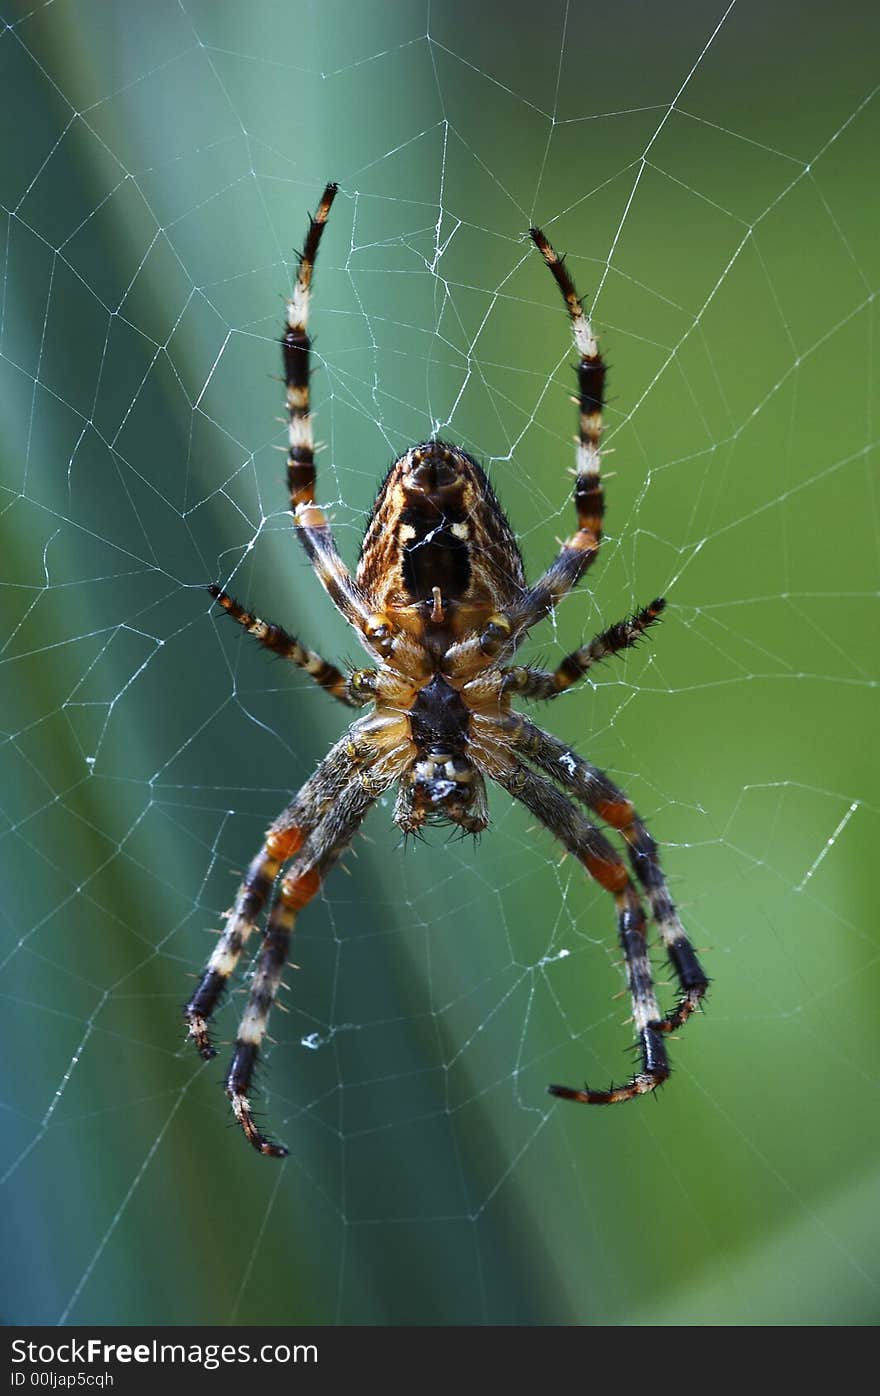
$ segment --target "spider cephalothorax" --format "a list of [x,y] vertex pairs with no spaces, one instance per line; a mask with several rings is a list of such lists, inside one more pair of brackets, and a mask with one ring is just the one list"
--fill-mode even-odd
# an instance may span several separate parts
[[[450,823],[473,835],[487,828],[486,776],[520,800],[614,898],[641,1064],[628,1083],[602,1090],[549,1086],[556,1096],[585,1103],[610,1104],[653,1090],[670,1075],[664,1039],[700,1005],[708,983],[669,896],[654,840],[625,794],[602,772],[512,708],[512,699],[553,699],[582,677],[593,665],[634,644],[663,611],[659,599],[564,658],[552,672],[509,663],[528,634],[578,582],[599,554],[604,506],[600,467],[605,368],[595,337],[568,272],[540,229],[529,232],[566,300],[577,356],[579,420],[574,497],[577,525],[545,573],[529,587],[516,540],[483,470],[466,451],[434,438],[409,449],[392,466],[378,493],[354,577],[341,559],[324,513],[315,502],[315,472],[310,407],[308,314],[314,261],[337,186],[330,184],[309,227],[282,341],[289,417],[288,486],[296,530],[329,597],[358,634],[375,665],[346,675],[280,628],[248,613],[221,587],[209,588],[221,606],[264,645],[299,666],[340,702],[373,710],[353,724],[274,823],[245,875],[221,936],[186,1013],[189,1030],[203,1058],[214,1056],[207,1025],[285,865],[267,920],[225,1087],[245,1137],[264,1155],[283,1156],[287,1151],[264,1136],[255,1123],[248,1093],[298,916],[350,842],[371,805],[397,782],[396,824],[410,835],[433,823]],[[680,990],[676,1007],[662,1016],[654,992],[642,896],[647,900]],[[622,834],[636,882],[619,853],[577,804]]]
[[401,776],[394,820],[405,833],[417,833],[426,822],[459,824],[466,833],[479,834],[489,823],[483,777],[466,755],[470,739],[470,711],[460,693],[438,672],[417,693],[409,713],[411,738],[417,753]]

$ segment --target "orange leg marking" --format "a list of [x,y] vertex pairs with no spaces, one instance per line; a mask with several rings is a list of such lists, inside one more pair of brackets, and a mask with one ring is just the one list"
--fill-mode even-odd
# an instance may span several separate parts
[[305,838],[305,832],[301,827],[293,826],[289,828],[273,831],[269,833],[266,839],[266,846],[273,858],[280,862],[287,861],[301,848]]
[[587,852],[580,859],[592,877],[604,888],[608,891],[617,894],[622,893],[629,884],[630,880],[625,866],[622,861],[609,861]]
[[315,896],[321,885],[321,875],[317,868],[312,868],[295,879],[285,879],[282,883],[279,895],[284,904],[296,911],[300,910]]
[[618,830],[625,829],[632,821],[635,815],[634,808],[628,800],[621,800],[605,800],[597,801],[594,807],[600,818],[612,827]]

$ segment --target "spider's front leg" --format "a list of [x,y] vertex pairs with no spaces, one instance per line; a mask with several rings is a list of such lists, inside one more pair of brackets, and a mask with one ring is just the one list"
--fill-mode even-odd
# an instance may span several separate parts
[[286,1157],[288,1149],[270,1139],[256,1126],[250,1096],[251,1084],[270,1015],[288,958],[290,943],[298,914],[316,895],[327,873],[348,846],[376,795],[356,776],[343,790],[304,844],[298,857],[281,882],[275,902],[270,913],[254,972],[246,1008],[239,1026],[225,1086],[235,1116],[249,1142],[261,1154],[273,1157]]
[[283,864],[299,851],[310,831],[337,797],[351,776],[352,766],[347,736],[333,748],[314,774],[271,827],[259,852],[251,862],[239,888],[225,925],[196,990],[184,1010],[189,1033],[203,1059],[208,1060],[217,1054],[210,1037],[209,1025],[236,968],[249,937],[257,928],[257,922]]
[[539,766],[546,774],[566,788],[601,819],[622,835],[627,845],[631,866],[648,900],[672,969],[678,982],[680,998],[674,1009],[660,1021],[663,1032],[673,1032],[690,1018],[703,1001],[710,983],[683,926],[671,897],[661,866],[657,844],[628,797],[606,773],[587,761],[565,744],[532,723],[521,714],[511,712],[507,719],[508,730],[514,732],[515,749]]
[[208,1033],[208,1022],[216,1008],[285,862],[296,858],[281,882],[263,934],[246,1008],[239,1027],[225,1087],[238,1123],[253,1147],[262,1154],[281,1158],[288,1152],[257,1129],[250,1101],[250,1087],[285,964],[297,915],[317,893],[325,877],[347,847],[370,806],[397,779],[412,755],[407,718],[392,710],[360,719],[331,751],[288,808],[276,820],[245,876],[226,926],[199,985],[185,1012],[190,1034],[205,1060],[216,1054]]
[[657,1089],[670,1075],[659,1008],[657,1003],[647,945],[646,920],[639,896],[619,855],[605,837],[550,782],[516,761],[492,770],[493,777],[536,816],[584,866],[592,878],[615,898],[619,941],[624,955],[642,1068],[628,1082],[602,1090],[551,1085],[547,1088],[551,1094],[582,1103],[611,1105]]

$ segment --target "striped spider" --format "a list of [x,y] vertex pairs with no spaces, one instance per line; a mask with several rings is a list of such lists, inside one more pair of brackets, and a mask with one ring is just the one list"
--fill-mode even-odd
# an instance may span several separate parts
[[[342,705],[372,710],[353,723],[269,829],[240,886],[219,941],[185,1011],[190,1035],[203,1059],[216,1055],[207,1027],[265,905],[272,900],[224,1088],[246,1138],[259,1153],[280,1158],[288,1151],[257,1128],[250,1100],[252,1079],[298,917],[351,841],[368,810],[391,785],[399,785],[393,820],[405,833],[416,834],[427,824],[449,823],[475,835],[488,824],[485,778],[495,780],[527,808],[614,898],[641,1064],[627,1083],[604,1090],[550,1085],[551,1094],[576,1102],[610,1105],[652,1091],[670,1075],[664,1037],[690,1018],[709,984],[672,904],[652,836],[626,796],[608,776],[511,707],[511,699],[554,699],[601,661],[633,645],[658,618],[665,604],[660,598],[565,657],[552,672],[510,664],[519,645],[586,573],[599,553],[604,505],[599,462],[606,369],[593,330],[562,259],[537,227],[529,232],[565,299],[578,358],[579,420],[574,500],[578,525],[540,579],[528,586],[517,542],[483,470],[465,451],[435,438],[412,447],[395,461],[380,488],[353,577],[340,556],[324,513],[315,500],[316,475],[310,410],[308,314],[315,258],[338,186],[329,183],[308,229],[282,341],[289,423],[288,484],[296,532],[322,585],[374,661],[373,667],[345,674],[277,626],[251,615],[220,587],[209,588],[219,605],[263,645],[301,668]],[[678,1003],[664,1017],[655,998],[639,884],[647,899],[679,987]],[[624,837],[635,883],[618,851],[576,805],[575,800]]]

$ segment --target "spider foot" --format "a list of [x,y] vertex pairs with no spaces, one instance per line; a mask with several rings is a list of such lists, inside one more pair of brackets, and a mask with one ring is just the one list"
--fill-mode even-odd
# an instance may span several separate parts
[[664,1033],[673,1032],[684,1024],[702,1004],[710,983],[690,943],[684,935],[680,934],[667,947],[668,962],[678,981],[680,992],[679,1000],[674,1008],[660,1023],[660,1030]]
[[289,1152],[286,1147],[273,1141],[257,1127],[248,1093],[258,1061],[258,1049],[256,1044],[238,1040],[226,1082],[226,1092],[236,1119],[249,1143],[261,1155],[278,1158],[285,1158]]
[[710,981],[704,977],[701,982],[687,988],[673,1010],[662,1019],[658,1025],[661,1032],[665,1034],[673,1033],[685,1023],[697,1010],[702,1008]]
[[227,1092],[235,1116],[245,1136],[255,1150],[262,1155],[277,1158],[286,1158],[290,1152],[287,1147],[273,1141],[257,1127],[248,1097],[242,1093],[228,1087]]
[[188,1027],[188,1035],[194,1042],[199,1056],[205,1061],[211,1060],[218,1054],[210,1039],[208,1024],[206,1018],[188,1006],[185,1012],[185,1017]]
[[585,1083],[583,1090],[556,1084],[552,1084],[547,1087],[548,1093],[558,1098],[594,1105],[605,1105],[618,1103],[655,1090],[667,1080],[670,1073],[668,1067],[637,1074],[626,1084],[619,1086],[612,1085],[606,1090],[593,1090]]
[[626,1084],[617,1086],[612,1083],[607,1090],[593,1090],[586,1082],[582,1090],[554,1084],[548,1085],[548,1092],[557,1097],[585,1104],[604,1105],[619,1103],[655,1090],[667,1080],[670,1073],[659,1022],[650,1022],[638,1034],[638,1046],[642,1055],[642,1070],[634,1074]]
[[217,1053],[210,1039],[209,1022],[226,988],[229,976],[209,966],[202,977],[194,994],[184,1008],[184,1017],[188,1027],[188,1035],[194,1041],[200,1057],[205,1061],[213,1059]]

